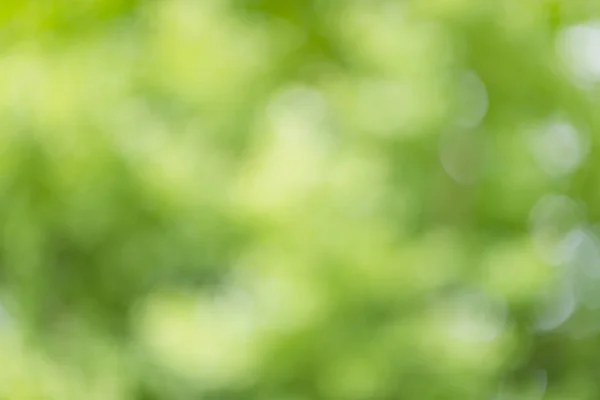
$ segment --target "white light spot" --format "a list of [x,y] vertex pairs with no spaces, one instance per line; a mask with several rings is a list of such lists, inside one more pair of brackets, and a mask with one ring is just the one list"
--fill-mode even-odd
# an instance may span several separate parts
[[485,85],[476,73],[469,71],[464,73],[461,79],[461,92],[459,108],[459,115],[457,120],[457,124],[462,127],[472,128],[480,124],[487,112],[488,108],[488,94]]
[[577,244],[578,236],[573,234],[568,235],[581,221],[581,213],[578,204],[568,197],[563,195],[555,194],[548,194],[541,198],[531,210],[529,218],[529,224],[530,232],[533,242],[538,253],[544,260],[547,264],[555,266],[563,264],[568,258]]
[[590,232],[581,229],[577,229],[571,232],[570,232],[566,239],[571,245],[569,257],[569,262],[573,268],[587,276],[589,278],[600,278],[600,244],[595,236]]
[[549,294],[546,299],[545,303],[534,324],[536,329],[540,331],[547,331],[555,329],[564,323],[571,315],[575,309],[576,300],[572,282],[568,277],[564,277],[556,291]]
[[509,382],[502,382],[498,391],[498,395],[494,398],[498,400],[515,400],[519,399],[536,400],[542,400],[547,388],[547,372],[544,370],[535,370],[528,374],[528,375],[520,384],[510,385]]
[[533,399],[541,399],[543,398],[547,388],[548,380],[547,372],[544,370],[536,370],[533,375],[533,380],[534,390],[536,395]]
[[565,28],[559,34],[556,41],[556,48],[563,61],[577,83],[585,86],[600,80],[600,22],[592,22],[590,23],[577,25]]
[[600,305],[600,292],[598,288],[600,284],[600,242],[593,232],[589,229],[578,228],[569,233],[564,241],[569,244],[568,259],[567,265],[570,273],[574,280],[576,296],[578,300],[590,309],[597,309]]
[[504,327],[506,319],[506,309],[504,303],[493,302],[487,297],[477,293],[471,292],[467,292],[450,299],[447,304],[447,317],[449,318],[448,331],[451,337],[466,342],[488,342],[494,340],[502,331]]
[[579,166],[584,159],[587,153],[587,143],[583,139],[580,132],[568,121],[561,119],[553,119],[531,131],[529,138],[530,151],[538,164],[545,172],[554,177],[560,177],[574,172]]
[[443,134],[440,140],[439,151],[440,160],[446,172],[457,182],[466,185],[475,183],[480,177],[482,172],[483,154],[483,146],[482,139],[477,134],[477,132],[467,131],[453,131]]

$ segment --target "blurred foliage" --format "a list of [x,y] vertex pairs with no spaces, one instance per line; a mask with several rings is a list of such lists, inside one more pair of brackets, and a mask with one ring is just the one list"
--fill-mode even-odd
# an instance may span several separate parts
[[597,399],[600,395],[597,361],[600,356],[600,240],[600,156],[600,32],[600,2],[581,0],[4,0],[0,9],[0,369],[0,400],[67,399],[138,400],[186,399],[343,400],[392,399]]

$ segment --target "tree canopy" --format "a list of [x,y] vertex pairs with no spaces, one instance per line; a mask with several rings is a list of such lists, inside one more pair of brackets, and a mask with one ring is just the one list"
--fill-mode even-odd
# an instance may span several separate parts
[[0,400],[222,400],[549,399],[596,400],[600,395],[600,224],[600,19],[600,4],[581,0],[42,0],[3,0],[0,15]]

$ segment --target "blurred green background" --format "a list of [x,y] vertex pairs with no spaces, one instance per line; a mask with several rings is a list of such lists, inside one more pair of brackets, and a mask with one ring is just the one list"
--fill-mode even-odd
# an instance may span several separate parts
[[600,24],[600,2],[586,0],[2,0],[0,10],[0,400],[374,400],[383,399],[598,400],[600,392]]

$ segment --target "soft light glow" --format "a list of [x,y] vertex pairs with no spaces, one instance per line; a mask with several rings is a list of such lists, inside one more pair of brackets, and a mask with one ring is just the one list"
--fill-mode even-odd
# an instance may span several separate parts
[[531,132],[529,139],[530,151],[540,167],[547,173],[554,177],[560,177],[574,172],[584,160],[588,150],[587,143],[582,134],[573,124],[566,120],[558,118],[554,118],[542,124]]

